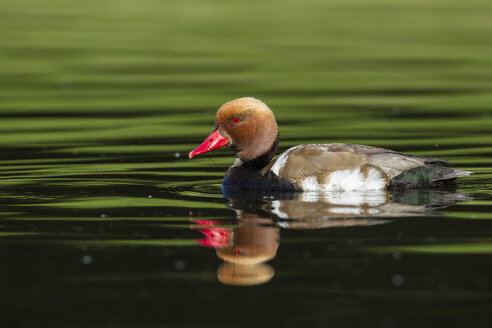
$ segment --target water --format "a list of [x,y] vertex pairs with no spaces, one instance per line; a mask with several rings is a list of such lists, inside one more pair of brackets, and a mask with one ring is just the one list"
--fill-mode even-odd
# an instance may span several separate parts
[[[489,1],[330,1],[168,2],[154,1],[25,1],[0,2],[0,281],[2,321],[8,326],[125,327],[176,326],[180,327],[268,325],[285,327],[314,326],[368,326],[386,327],[483,325],[488,322],[492,298],[492,137],[492,42],[492,8]],[[299,195],[230,193],[220,188],[222,176],[233,160],[230,150],[221,150],[190,161],[186,156],[211,130],[216,109],[227,100],[246,95],[262,98],[274,111],[280,127],[281,151],[300,143],[350,142],[379,146],[424,156],[448,159],[456,168],[473,171],[474,175],[460,179],[455,189],[392,193],[310,194]]]

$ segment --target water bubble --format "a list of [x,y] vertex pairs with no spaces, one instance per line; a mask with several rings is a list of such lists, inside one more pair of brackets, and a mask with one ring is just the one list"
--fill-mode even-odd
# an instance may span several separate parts
[[391,280],[393,285],[398,287],[403,285],[405,283],[405,279],[402,275],[398,274],[396,274],[392,276]]
[[397,251],[396,251],[392,253],[392,256],[394,260],[400,260],[402,256],[401,252]]
[[101,214],[100,217],[102,218],[106,218],[106,214]]
[[185,262],[181,260],[176,260],[178,261],[175,261],[173,265],[174,265],[174,268],[178,270],[182,270],[186,267],[186,263]]
[[149,195],[148,198],[152,198],[152,195]]
[[84,255],[81,260],[83,264],[88,265],[92,263],[93,261],[92,257],[89,255]]
[[176,158],[180,158],[181,154],[180,156],[180,152],[179,154],[178,152],[174,154],[175,159]]

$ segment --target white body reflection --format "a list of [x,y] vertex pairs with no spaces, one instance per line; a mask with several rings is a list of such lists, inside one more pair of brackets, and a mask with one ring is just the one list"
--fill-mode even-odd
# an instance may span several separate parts
[[280,241],[280,228],[289,229],[310,229],[351,227],[358,226],[372,226],[388,223],[399,217],[428,216],[437,214],[440,209],[468,199],[467,194],[441,190],[374,191],[310,192],[293,194],[279,193],[257,193],[227,190],[224,196],[229,199],[227,206],[236,211],[237,226],[233,228],[222,227],[219,221],[192,220],[195,224],[191,227],[200,230],[206,237],[198,241],[203,245],[215,248],[218,257],[224,261],[219,268],[217,274],[219,281],[225,284],[249,286],[268,282],[274,275],[274,268],[265,263],[275,257]]

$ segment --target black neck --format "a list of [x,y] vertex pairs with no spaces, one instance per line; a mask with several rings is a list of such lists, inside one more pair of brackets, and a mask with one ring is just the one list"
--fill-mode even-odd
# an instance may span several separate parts
[[275,155],[278,149],[279,139],[279,134],[277,134],[277,136],[272,146],[268,152],[252,160],[250,160],[246,161],[241,159],[243,163],[242,162],[242,167],[247,169],[254,170],[260,170],[265,167],[268,163]]

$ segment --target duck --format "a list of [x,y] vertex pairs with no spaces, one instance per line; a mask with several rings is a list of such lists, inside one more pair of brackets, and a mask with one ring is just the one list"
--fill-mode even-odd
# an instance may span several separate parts
[[471,172],[450,168],[445,160],[416,156],[378,147],[344,143],[312,144],[302,144],[288,149],[275,158],[279,143],[279,132],[276,120],[272,111],[263,101],[252,97],[242,97],[224,103],[217,111],[213,131],[201,144],[189,153],[189,159],[208,152],[227,146],[235,152],[235,161],[225,174],[222,187],[243,190],[252,190],[282,192],[335,191],[362,191],[416,188],[432,188],[449,184],[459,177],[468,176]]

